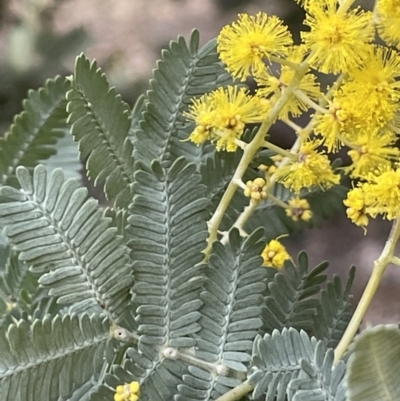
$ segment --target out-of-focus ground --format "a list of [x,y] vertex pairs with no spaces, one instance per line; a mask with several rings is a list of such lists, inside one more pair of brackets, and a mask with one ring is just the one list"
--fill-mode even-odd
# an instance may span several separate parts
[[[106,70],[110,80],[125,97],[132,100],[147,88],[146,82],[151,76],[151,71],[160,55],[160,50],[179,35],[188,38],[193,28],[199,29],[202,44],[215,37],[222,26],[235,19],[238,12],[254,13],[262,9],[270,14],[277,15],[298,27],[301,10],[290,0],[225,1],[207,0],[66,0],[62,1],[42,0],[35,0],[36,3],[45,3],[54,8],[52,14],[55,31],[60,35],[78,27],[83,27],[91,38],[90,42],[82,42],[82,46],[76,50],[84,50],[89,58],[96,58],[101,66]],[[353,289],[355,301],[359,299],[373,266],[373,262],[380,253],[390,229],[390,224],[380,221],[372,222],[365,237],[361,229],[351,224],[346,218],[343,211],[342,216],[337,216],[325,222],[321,228],[307,231],[285,241],[293,257],[302,249],[308,251],[312,266],[326,259],[331,261],[329,274],[337,274],[345,278],[350,265],[354,264],[357,268],[356,280]],[[391,266],[387,271],[364,323],[378,324],[400,321],[400,267]],[[21,12],[30,0],[12,0],[3,4],[10,15]],[[75,54],[72,54],[59,61],[64,68],[71,71]],[[5,19],[2,32],[5,36],[10,31],[15,21],[10,17]],[[0,41],[0,59],[8,52],[4,37]],[[228,7],[239,2],[238,7]]]

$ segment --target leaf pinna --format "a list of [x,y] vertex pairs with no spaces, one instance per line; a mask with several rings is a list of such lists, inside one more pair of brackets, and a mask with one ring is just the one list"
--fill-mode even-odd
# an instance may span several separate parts
[[[31,270],[42,275],[38,281],[50,290],[49,294],[57,298],[59,303],[74,304],[75,310],[84,310],[98,306],[104,307],[111,319],[120,320],[129,302],[129,291],[133,278],[130,273],[130,267],[126,265],[128,248],[122,243],[121,237],[115,236],[116,228],[109,227],[109,220],[103,217],[96,200],[87,198],[87,189],[78,187],[75,179],[64,180],[62,171],[57,169],[49,176],[44,166],[39,165],[35,168],[33,178],[25,167],[17,168],[17,177],[21,187],[21,191],[7,186],[0,187],[0,195],[8,200],[0,205],[0,224],[7,226],[5,233],[15,250],[19,252],[19,258],[31,265]],[[124,280],[116,280],[117,277],[124,277]]]

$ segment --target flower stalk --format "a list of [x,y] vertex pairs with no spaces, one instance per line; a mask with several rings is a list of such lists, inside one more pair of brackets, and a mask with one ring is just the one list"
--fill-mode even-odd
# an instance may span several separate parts
[[374,296],[388,265],[392,263],[394,254],[395,248],[400,236],[400,218],[397,218],[394,222],[386,244],[381,254],[375,262],[373,270],[367,285],[350,322],[341,340],[335,350],[335,364],[343,357],[352,341],[363,319]]
[[306,74],[309,68],[309,64],[306,61],[301,64],[299,69],[294,76],[287,89],[282,95],[271,110],[266,119],[261,125],[255,137],[245,148],[240,162],[214,214],[209,222],[209,235],[207,247],[204,252],[205,256],[205,260],[207,260],[212,248],[212,244],[217,238],[219,227],[226,211],[237,189],[237,180],[241,180],[246,170],[257,152],[263,144],[267,133],[272,125],[276,120],[285,103],[290,100],[293,93],[295,91],[304,75]]

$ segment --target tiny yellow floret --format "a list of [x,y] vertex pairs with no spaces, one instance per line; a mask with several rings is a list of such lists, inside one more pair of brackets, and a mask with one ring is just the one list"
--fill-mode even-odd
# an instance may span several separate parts
[[348,192],[346,201],[344,199],[344,203],[348,208],[346,211],[348,217],[352,222],[358,226],[365,228],[368,224],[369,220],[366,211],[366,198],[365,193],[361,185],[360,187],[354,188]]
[[246,182],[246,189],[244,190],[244,194],[246,197],[250,197],[252,200],[256,202],[262,199],[266,199],[268,195],[267,192],[266,181],[262,178],[256,178],[254,181],[250,180]]
[[138,401],[140,394],[140,384],[136,381],[132,381],[131,383],[123,385],[120,385],[116,387],[116,392],[114,396],[114,401]]
[[263,266],[271,266],[280,269],[284,266],[285,261],[290,260],[291,258],[286,249],[278,240],[271,240],[263,250],[262,255],[264,261]]
[[312,217],[312,211],[310,210],[310,206],[307,200],[296,197],[296,198],[291,199],[288,203],[290,207],[286,209],[285,210],[287,216],[292,218],[292,220],[297,221],[301,220],[304,221],[309,221]]

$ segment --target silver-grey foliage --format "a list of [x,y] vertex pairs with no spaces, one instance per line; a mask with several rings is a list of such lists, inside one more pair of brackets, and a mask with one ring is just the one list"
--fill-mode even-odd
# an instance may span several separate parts
[[[264,219],[277,211],[267,203],[250,225],[263,226],[243,238],[237,229],[230,230],[226,243],[215,242],[207,261],[203,253],[208,235],[207,224],[233,175],[241,154],[216,153],[210,144],[198,147],[186,141],[195,125],[184,117],[191,99],[231,82],[219,59],[214,40],[199,49],[199,32],[194,31],[188,44],[181,37],[164,52],[151,81],[151,90],[140,99],[132,111],[109,84],[103,72],[83,55],[77,57],[73,78],[49,80],[43,89],[31,92],[22,112],[15,120],[8,135],[0,140],[0,182],[4,184],[0,188],[0,223],[9,244],[1,244],[0,264],[0,401],[111,401],[118,385],[137,380],[141,386],[140,401],[207,401],[216,399],[248,378],[254,387],[254,399],[301,401],[344,401],[344,362],[332,367],[333,348],[341,336],[350,317],[350,289],[354,271],[343,291],[338,277],[325,286],[327,262],[309,270],[307,255],[301,252],[296,264],[289,263],[280,271],[262,265],[261,253],[270,234],[279,235],[288,231],[288,225],[281,218]],[[57,140],[70,133],[78,145],[81,159],[87,159],[88,178],[101,186],[112,206],[104,211],[74,179],[66,179],[61,169],[50,171],[38,163],[58,151]],[[237,191],[220,228],[229,230],[249,201],[241,191]],[[317,196],[314,205],[319,217],[330,214]],[[247,169],[244,179],[251,179],[260,174],[257,163]],[[249,130],[241,139],[250,140],[254,132]],[[287,201],[288,192],[274,194]],[[78,165],[72,157],[70,162],[75,170]]]

